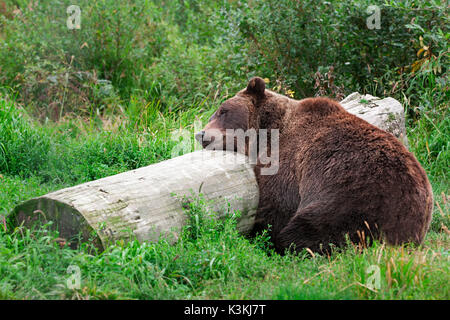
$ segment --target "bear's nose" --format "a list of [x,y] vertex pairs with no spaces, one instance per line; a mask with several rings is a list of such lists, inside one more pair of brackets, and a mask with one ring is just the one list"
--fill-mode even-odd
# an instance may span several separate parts
[[198,142],[202,143],[204,135],[205,135],[205,130],[204,132],[203,130],[195,134],[195,138]]

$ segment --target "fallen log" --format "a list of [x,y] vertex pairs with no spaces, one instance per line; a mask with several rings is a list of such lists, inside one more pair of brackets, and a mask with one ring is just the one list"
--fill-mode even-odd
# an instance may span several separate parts
[[15,226],[24,223],[28,227],[37,222],[41,224],[52,220],[59,232],[59,236],[74,247],[81,241],[91,241],[99,248],[105,248],[110,243],[116,240],[129,238],[131,232],[139,242],[156,241],[162,236],[176,241],[182,227],[186,222],[186,217],[183,213],[183,197],[189,197],[201,192],[207,202],[211,202],[211,209],[220,213],[226,212],[228,207],[241,212],[241,217],[236,227],[243,235],[251,230],[258,203],[258,188],[252,165],[248,163],[244,155],[231,152],[201,150],[145,167],[68,188],[26,201],[15,208],[10,216]]
[[390,97],[382,99],[367,94],[363,96],[355,91],[339,103],[349,112],[380,128],[392,134],[396,137],[408,148],[408,141],[406,133],[405,120],[405,115],[403,107],[400,102]]
[[[25,202],[17,206],[8,218],[14,227],[23,223],[27,227],[37,222],[42,224],[52,220],[61,238],[75,247],[79,242],[90,241],[101,249],[118,239],[128,239],[132,234],[139,242],[156,241],[162,236],[171,238],[175,242],[187,219],[183,211],[183,196],[189,197],[201,192],[206,200],[214,204],[211,209],[223,214],[228,210],[238,210],[242,213],[237,228],[244,235],[252,229],[258,203],[258,188],[252,165],[245,156],[231,152],[201,150],[145,167],[57,191]],[[363,96],[357,93],[353,93],[341,102],[348,111],[393,134],[407,146],[407,142],[403,106],[393,98],[381,99],[367,95]]]

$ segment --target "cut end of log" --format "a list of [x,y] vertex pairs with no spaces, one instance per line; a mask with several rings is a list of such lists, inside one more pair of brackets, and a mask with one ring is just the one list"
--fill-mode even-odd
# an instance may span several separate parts
[[82,214],[78,210],[66,203],[54,199],[48,198],[44,196],[26,201],[15,208],[8,218],[11,225],[16,226],[23,225],[28,228],[38,227],[51,221],[54,225],[51,228],[59,231],[59,239],[73,249],[83,242],[89,242],[102,251],[104,247],[101,239]]

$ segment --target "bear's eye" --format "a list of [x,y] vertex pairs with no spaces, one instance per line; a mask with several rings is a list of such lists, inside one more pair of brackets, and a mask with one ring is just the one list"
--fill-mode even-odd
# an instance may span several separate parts
[[229,111],[226,109],[222,109],[219,111],[219,115],[223,115],[227,113]]

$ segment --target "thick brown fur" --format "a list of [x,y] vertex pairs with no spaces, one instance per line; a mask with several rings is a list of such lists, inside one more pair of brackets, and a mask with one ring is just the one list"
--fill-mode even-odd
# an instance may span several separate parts
[[261,231],[270,225],[270,235],[277,251],[282,252],[293,245],[296,251],[306,248],[316,251],[328,251],[331,243],[337,246],[344,244],[346,234],[352,242],[359,242],[364,237],[380,239],[394,245],[410,242],[421,243],[430,225],[433,203],[432,190],[425,172],[414,156],[392,135],[347,112],[339,103],[327,98],[309,98],[298,101],[265,89],[265,84],[261,78],[252,78],[245,89],[223,103],[213,116],[204,130],[219,129],[222,133],[226,129],[279,129],[279,171],[274,175],[261,175],[261,164],[256,164],[255,171],[260,191],[260,199],[253,233]]

